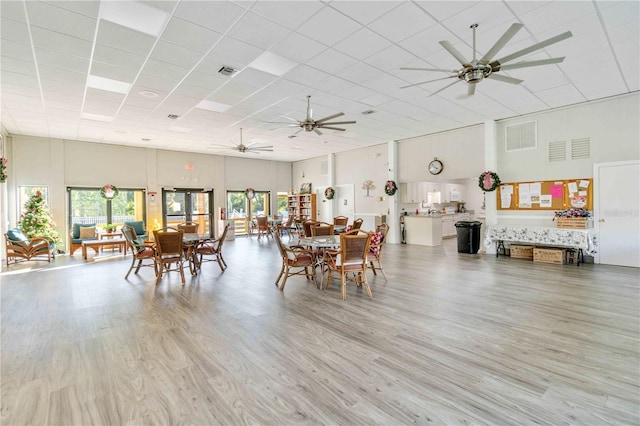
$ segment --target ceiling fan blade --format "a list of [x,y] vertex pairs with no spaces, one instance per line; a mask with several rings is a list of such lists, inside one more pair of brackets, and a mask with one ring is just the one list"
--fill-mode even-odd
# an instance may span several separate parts
[[345,114],[341,112],[334,114],[323,118],[315,121],[317,122],[318,124],[334,118],[340,117],[341,116]]
[[453,56],[464,66],[465,65],[469,65],[469,61],[449,42],[447,41],[440,41],[440,44]]
[[522,83],[524,80],[514,78],[502,75],[491,73],[487,78],[503,82],[517,85]]
[[468,84],[467,92],[467,96],[473,96],[475,92],[476,84]]
[[457,70],[451,70],[435,68],[423,68],[405,67],[401,67],[400,70],[408,70],[425,71],[444,72],[453,73],[457,73]]
[[523,26],[523,24],[517,23],[513,23],[509,28],[502,36],[490,49],[480,60],[481,63],[487,63],[508,43]]
[[322,135],[322,133],[319,129],[316,128],[312,130],[319,135]]
[[500,65],[498,69],[494,69],[494,71],[507,70],[513,69],[530,67],[551,64],[560,63],[564,61],[565,57],[557,57],[559,58],[554,58],[532,61],[526,61],[510,64],[504,65]]
[[299,121],[293,118],[286,116],[282,115],[281,117],[295,122],[299,122]]
[[447,85],[440,89],[428,96],[429,97],[431,97],[441,92],[451,86],[462,80],[457,80]]
[[444,77],[436,79],[426,81],[413,84],[405,86],[400,87],[400,89],[416,86],[428,83],[437,81],[444,80],[451,78],[456,78],[459,76],[455,75],[451,75],[453,76]]
[[535,51],[563,40],[568,38],[572,36],[572,32],[568,31],[566,32],[550,38],[541,42],[537,43],[519,51],[513,53],[495,61],[491,61],[497,63],[502,64]]
[[300,127],[300,129],[294,133],[292,134],[294,135],[296,135],[305,129],[302,127]]
[[330,122],[318,123],[318,127],[324,127],[327,125],[337,125],[350,124],[354,124],[357,122],[355,121],[343,121],[341,122]]
[[273,150],[273,146],[262,146],[264,147],[259,147],[251,148],[250,151],[254,151],[255,152],[259,151],[266,152],[272,152]]
[[325,126],[323,126],[322,129],[327,129],[340,131],[344,131],[347,129],[333,127]]

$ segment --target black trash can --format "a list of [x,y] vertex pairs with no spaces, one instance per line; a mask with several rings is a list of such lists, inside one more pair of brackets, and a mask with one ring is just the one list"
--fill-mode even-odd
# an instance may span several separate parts
[[480,234],[481,222],[475,221],[460,221],[455,223],[457,234],[458,253],[476,254],[478,252],[480,245]]

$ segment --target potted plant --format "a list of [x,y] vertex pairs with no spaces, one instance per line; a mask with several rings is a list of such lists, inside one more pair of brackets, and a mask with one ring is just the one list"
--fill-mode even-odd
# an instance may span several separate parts
[[109,224],[105,224],[103,227],[107,233],[112,233],[117,229],[117,225],[111,224],[107,223]]

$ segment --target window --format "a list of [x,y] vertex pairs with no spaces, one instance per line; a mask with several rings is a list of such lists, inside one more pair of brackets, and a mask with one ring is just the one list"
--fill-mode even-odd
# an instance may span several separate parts
[[49,205],[48,194],[48,186],[19,186],[18,191],[18,202],[17,206],[18,212],[18,218],[23,212],[24,206],[30,198],[32,196],[38,191],[40,191],[42,195],[43,200]]
[[163,203],[163,226],[168,227],[175,227],[179,224],[187,222],[199,223],[198,232],[213,235],[213,219],[212,215],[213,207],[213,190],[206,191],[201,189],[186,189],[164,190],[162,191]]
[[248,234],[249,228],[249,222],[259,215],[269,216],[270,212],[270,193],[264,191],[260,192],[256,191],[254,198],[250,200],[245,196],[244,191],[227,191],[227,219],[235,221],[236,235]]
[[288,194],[285,192],[278,192],[277,195],[277,215],[282,216],[285,220],[287,219],[289,214],[288,207]]
[[100,195],[100,188],[79,188],[71,187],[66,189],[69,193],[68,204],[69,220],[68,222],[70,229],[74,223],[102,225],[109,223],[121,226],[126,221],[142,220],[146,223],[146,206],[145,199],[146,191],[143,189],[135,189],[119,188],[119,195],[113,199],[107,200]]

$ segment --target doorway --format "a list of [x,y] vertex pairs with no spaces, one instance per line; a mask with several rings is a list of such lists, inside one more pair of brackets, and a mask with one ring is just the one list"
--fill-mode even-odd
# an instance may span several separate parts
[[595,197],[594,210],[594,223],[599,239],[599,249],[595,259],[597,263],[623,266],[640,267],[640,161],[594,164],[594,193]]
[[187,189],[163,190],[162,192],[163,206],[163,227],[176,227],[179,223],[193,222],[198,224],[198,232],[213,235],[213,190],[206,191],[201,189]]

